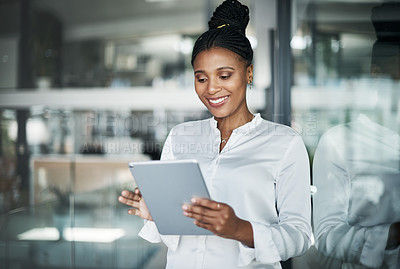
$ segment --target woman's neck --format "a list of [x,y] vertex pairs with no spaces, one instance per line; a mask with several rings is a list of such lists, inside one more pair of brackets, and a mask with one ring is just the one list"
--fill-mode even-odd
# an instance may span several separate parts
[[253,119],[254,115],[247,109],[241,113],[237,113],[237,114],[222,118],[216,118],[214,119],[218,122],[217,127],[220,131],[222,137],[229,137],[233,130],[249,122]]

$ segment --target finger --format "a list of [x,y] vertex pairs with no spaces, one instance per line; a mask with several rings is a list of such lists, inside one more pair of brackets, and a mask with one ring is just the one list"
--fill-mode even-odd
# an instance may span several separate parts
[[212,209],[201,206],[193,205],[186,205],[186,204],[182,206],[183,212],[184,215],[189,217],[199,219],[207,217],[210,218],[214,218],[218,216],[219,212]]
[[136,195],[132,192],[127,190],[123,190],[121,193],[121,196],[125,197],[129,199],[134,199],[132,198]]
[[208,230],[214,233],[215,235],[215,230],[214,232],[213,227],[211,224],[205,223],[200,222],[195,220],[195,221],[192,222],[197,226]]
[[215,223],[217,220],[218,219],[214,216],[208,216],[194,213],[190,213],[184,212],[184,215],[188,217],[193,219],[202,223],[211,224],[215,224]]
[[126,205],[130,205],[128,204],[129,202],[130,201],[132,200],[126,198],[123,196],[119,196],[118,199],[119,202]]
[[139,188],[136,187],[134,191],[134,193],[141,196],[141,194]]
[[133,191],[135,192],[127,191],[129,190],[124,190],[121,192],[121,196],[122,196],[128,199],[138,200],[141,196],[141,194],[138,188],[137,188]]
[[137,188],[135,188],[134,193],[134,198],[132,198],[136,201],[141,202],[139,201],[143,198],[142,197],[140,190]]
[[139,216],[140,214],[140,210],[136,209],[129,209],[128,212],[129,215],[134,215]]
[[121,196],[129,200],[129,199],[131,200],[140,201],[142,196],[141,197],[140,191],[135,189],[135,193],[130,191],[125,190],[121,192]]
[[118,201],[124,204],[132,207],[139,208],[140,202],[141,201],[131,200],[133,199],[128,199],[122,196],[119,196]]
[[201,198],[195,197],[191,199],[192,204],[197,205],[208,208],[214,210],[221,210],[224,205],[225,204],[221,203],[208,199],[204,198]]
[[138,198],[137,200],[139,203],[142,198],[142,196],[140,190],[137,188],[135,188],[134,192],[137,198]]

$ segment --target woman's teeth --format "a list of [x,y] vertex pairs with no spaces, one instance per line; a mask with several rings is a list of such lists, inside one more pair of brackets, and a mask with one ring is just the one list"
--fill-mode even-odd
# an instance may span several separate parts
[[228,98],[228,96],[224,96],[226,97],[222,97],[217,99],[209,99],[210,102],[214,104],[216,104],[220,103],[224,101]]

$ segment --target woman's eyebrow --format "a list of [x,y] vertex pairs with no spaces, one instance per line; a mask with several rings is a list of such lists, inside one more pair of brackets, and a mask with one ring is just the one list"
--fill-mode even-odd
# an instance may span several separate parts
[[[223,66],[216,69],[218,71],[222,70],[227,69],[234,71],[235,69],[235,68],[228,66]],[[193,73],[196,74],[201,73],[205,73],[205,71],[203,70],[197,70]]]
[[217,72],[218,71],[225,69],[235,70],[235,68],[228,66],[225,66],[217,68]]

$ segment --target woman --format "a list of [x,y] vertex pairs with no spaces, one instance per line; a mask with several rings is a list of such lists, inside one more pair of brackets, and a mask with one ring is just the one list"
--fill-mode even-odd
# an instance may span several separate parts
[[308,156],[301,138],[295,131],[288,127],[263,120],[259,114],[253,115],[247,106],[246,97],[247,84],[251,84],[253,79],[252,48],[244,33],[249,21],[249,9],[235,0],[224,1],[217,9],[209,22],[209,30],[201,35],[195,43],[192,56],[192,61],[195,77],[195,89],[199,98],[213,115],[212,119],[183,123],[173,128],[165,142],[161,159],[197,159],[199,163],[209,191],[213,200],[196,198],[182,208],[182,214],[193,219],[195,224],[213,232],[216,236],[160,236],[138,189],[134,193],[124,190],[119,198],[120,202],[133,207],[129,212],[147,220],[139,235],[150,242],[164,242],[168,247],[167,268],[235,268],[249,266],[246,268],[281,268],[279,261],[304,253],[310,245],[310,197]]

